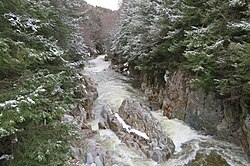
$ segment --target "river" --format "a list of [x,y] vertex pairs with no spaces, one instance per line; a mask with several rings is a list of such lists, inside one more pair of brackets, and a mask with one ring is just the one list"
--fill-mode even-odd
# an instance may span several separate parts
[[120,165],[139,166],[182,166],[186,165],[191,166],[228,166],[226,165],[235,166],[250,166],[250,165],[247,159],[247,155],[237,146],[223,141],[217,140],[211,136],[208,136],[191,128],[183,122],[177,119],[170,119],[170,120],[163,116],[160,110],[156,111],[152,111],[153,116],[159,120],[168,136],[172,139],[176,147],[175,152],[167,162],[161,163],[157,163],[150,159],[141,157],[141,155],[134,150],[130,149],[118,139],[118,137],[110,130],[98,130],[98,123],[102,118],[100,114],[102,107],[108,104],[112,107],[113,111],[118,109],[124,99],[129,98],[139,101],[147,105],[147,100],[139,90],[132,87],[132,82],[131,78],[122,75],[109,68],[110,62],[104,60],[105,55],[96,57],[98,58],[90,60],[84,70],[84,74],[88,75],[96,82],[99,96],[94,104],[95,120],[89,122],[93,130],[96,130],[99,134],[101,142],[100,145],[114,152],[113,155],[120,164]]

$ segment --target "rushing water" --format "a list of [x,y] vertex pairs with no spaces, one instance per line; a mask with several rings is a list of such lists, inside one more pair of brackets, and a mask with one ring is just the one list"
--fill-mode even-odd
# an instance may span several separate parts
[[168,136],[172,139],[176,147],[174,155],[166,162],[159,164],[152,160],[147,158],[140,153],[127,147],[119,139],[111,130],[98,130],[98,123],[102,118],[100,114],[102,107],[108,104],[112,107],[113,110],[117,110],[125,98],[130,98],[147,104],[147,101],[139,90],[132,88],[131,84],[129,84],[130,78],[124,76],[116,72],[109,68],[111,62],[104,62],[104,55],[89,61],[89,63],[85,69],[84,72],[92,78],[98,84],[97,88],[99,96],[95,103],[95,113],[96,119],[89,123],[92,127],[92,129],[98,131],[102,142],[100,145],[114,152],[112,155],[116,158],[117,161],[125,165],[138,166],[152,166],[156,165],[163,166],[182,166],[186,165],[193,166],[225,166],[229,165],[236,166],[250,166],[245,153],[238,147],[223,141],[216,140],[211,136],[206,136],[192,129],[182,121],[175,119],[170,120],[163,116],[160,111],[152,112],[153,115],[159,120]]

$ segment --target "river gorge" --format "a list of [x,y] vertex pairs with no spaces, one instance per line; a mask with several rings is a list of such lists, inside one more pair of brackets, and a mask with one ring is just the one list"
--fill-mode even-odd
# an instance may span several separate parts
[[[128,165],[135,166],[146,165],[151,166],[155,165],[166,166],[177,166],[192,165],[190,166],[207,165],[212,166],[221,165],[244,166],[249,165],[247,157],[243,150],[235,145],[222,141],[218,140],[212,136],[200,132],[193,129],[183,122],[177,119],[169,119],[162,114],[162,110],[151,110],[147,100],[143,93],[138,89],[132,87],[133,79],[116,72],[110,68],[111,63],[104,60],[105,55],[101,55],[94,59],[88,61],[88,63],[82,73],[82,74],[92,78],[97,86],[98,96],[94,103],[93,116],[93,120],[88,121],[88,125],[90,125],[92,130],[96,132],[98,145],[101,149],[105,149],[105,154],[102,158],[103,165]],[[121,110],[126,111],[131,109],[127,107],[132,101],[132,111],[137,102],[138,106],[149,110],[152,115],[151,119],[162,129],[163,134],[161,137],[165,136],[171,139],[172,141],[167,140],[168,144],[174,143],[175,149],[168,160],[154,159],[154,156],[148,157],[147,152],[145,152],[137,146],[129,146],[126,139],[130,139],[129,137],[124,139],[118,136],[120,130],[126,130],[126,125],[130,127],[134,124],[126,124],[119,114]],[[122,124],[121,129],[114,130],[110,121],[111,117],[108,121],[102,111],[105,110],[115,119]],[[149,138],[148,142],[152,142],[151,138],[145,133],[138,128],[133,136],[135,138],[143,137],[144,140]],[[91,158],[96,157],[92,154],[88,153],[87,164],[91,164]],[[136,117],[131,117],[136,119],[131,123],[137,123]],[[133,129],[129,129],[128,133],[132,133]],[[133,114],[133,112],[129,112],[128,114]],[[125,98],[128,100],[124,102]]]

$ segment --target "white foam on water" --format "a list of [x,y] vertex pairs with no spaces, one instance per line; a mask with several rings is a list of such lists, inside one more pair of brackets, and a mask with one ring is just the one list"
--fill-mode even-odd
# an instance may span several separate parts
[[188,164],[195,159],[198,153],[207,156],[213,152],[219,155],[226,160],[229,165],[234,166],[250,166],[245,153],[241,149],[234,145],[221,141],[216,140],[210,136],[204,136],[191,128],[183,122],[177,119],[172,119],[170,120],[163,116],[160,111],[152,112],[153,116],[162,124],[164,130],[173,141],[176,147],[175,152],[168,161],[161,163],[157,163],[154,161],[145,157],[142,153],[129,148],[116,136],[114,132],[108,129],[106,130],[98,130],[98,122],[102,120],[100,114],[103,105],[109,104],[115,112],[116,112],[125,98],[144,98],[135,92],[127,90],[132,88],[129,84],[123,82],[121,79],[125,78],[109,69],[110,62],[105,62],[104,59],[105,55],[102,55],[93,60],[89,60],[91,66],[85,67],[85,73],[94,78],[94,79],[98,84],[97,88],[99,96],[95,102],[96,108],[95,106],[96,119],[88,123],[92,126],[92,130],[97,130],[99,133],[101,141],[101,145],[100,145],[113,152],[112,156],[122,163],[131,166],[183,166]]
[[[207,136],[200,134],[196,131],[192,129],[185,123],[177,119],[169,119],[163,116],[161,110],[156,112],[152,112],[153,116],[159,120],[168,136],[172,139],[176,147],[174,157],[171,158],[166,162],[159,165],[164,166],[182,166],[186,165],[196,158],[197,153],[205,154],[207,156],[213,152],[219,155],[224,159],[225,159],[228,164],[232,166],[250,166],[250,165],[247,159],[247,155],[243,151],[243,150],[235,145],[229,143],[224,141],[214,139],[212,136]],[[183,145],[191,146],[191,148],[183,149]]]
[[104,61],[104,57],[107,55],[102,55],[98,56],[98,57],[94,59],[89,61],[89,66],[85,67],[84,69],[85,71],[94,72],[94,73],[96,72],[100,72],[106,70],[104,69],[108,69],[111,63],[108,61]]
[[196,131],[192,129],[181,121],[177,119],[168,119],[167,117],[163,116],[161,111],[156,111],[158,112],[152,112],[153,116],[159,120],[168,136],[172,139],[175,145],[175,153],[181,152],[182,150],[182,145],[192,140],[198,139],[200,138],[197,132],[198,131]]
[[105,144],[104,145],[108,148],[115,149],[117,145],[118,146],[120,143],[121,145],[121,141],[112,130],[108,129],[106,130],[99,130],[100,139],[103,141],[105,141]]
[[145,159],[145,156],[141,156],[141,155],[142,154],[137,152],[133,149],[128,148],[125,144],[122,143],[112,130],[108,129],[106,130],[100,130],[98,131],[102,142],[102,146],[111,151],[113,151],[112,155],[115,157],[118,162],[131,166],[156,166],[157,164],[156,162],[150,159]]
[[211,140],[206,140],[205,144],[212,145],[214,145],[209,147],[207,145],[206,148],[203,148],[204,154],[208,155],[213,152],[215,152],[219,155],[224,159],[225,159],[228,164],[232,166],[250,166],[250,164],[247,158],[248,158],[247,156],[241,148],[233,144],[224,141],[213,139],[209,139]]
[[194,160],[196,156],[199,149],[200,149],[199,144],[198,142],[194,142],[189,146],[191,146],[190,151],[186,151],[185,153],[181,153],[181,154],[177,156],[179,157],[173,157],[171,158],[167,161],[159,165],[162,166],[183,166],[187,165],[190,161]]
[[123,100],[130,97],[131,94],[125,89],[123,83],[118,83],[114,81],[109,81],[107,82],[103,82],[97,86],[98,92],[99,92],[99,96],[98,99],[103,101],[110,105],[114,110],[118,110]]

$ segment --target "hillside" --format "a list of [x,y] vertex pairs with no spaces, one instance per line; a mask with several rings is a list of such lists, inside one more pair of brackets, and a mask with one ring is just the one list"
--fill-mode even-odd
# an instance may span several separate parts
[[185,0],[181,1],[159,0],[148,1],[136,0],[127,3],[122,13],[119,25],[111,35],[110,54],[115,65],[118,65],[121,72],[129,70],[130,76],[137,78],[142,82],[141,86],[156,109],[163,109],[164,114],[170,118],[178,118],[189,124],[196,129],[203,130],[220,138],[238,144],[250,155],[250,128],[249,124],[250,110],[250,56],[249,52],[250,48],[250,23],[249,6],[250,2],[248,0],[226,1],[211,0],[207,1],[201,0]]

